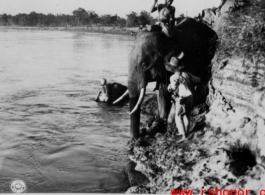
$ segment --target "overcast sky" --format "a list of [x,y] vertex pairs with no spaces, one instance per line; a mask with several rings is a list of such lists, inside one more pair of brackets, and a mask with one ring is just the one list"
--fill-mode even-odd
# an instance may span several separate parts
[[[154,0],[0,0],[0,14],[6,13],[8,14],[15,15],[19,13],[24,13],[28,14],[33,11],[40,13],[46,14],[50,13],[55,14],[72,14],[72,11],[81,7],[87,10],[95,11],[99,15],[109,14],[114,15],[116,14],[122,17],[124,17],[133,11],[140,14],[140,11],[145,10],[149,12]],[[219,5],[221,0],[175,0],[172,5],[176,7],[176,17],[182,13],[187,14],[188,12],[188,16],[194,16],[198,14],[202,9],[211,7]],[[158,0],[159,3],[163,3],[165,0]],[[157,16],[157,13],[154,13],[153,16]]]

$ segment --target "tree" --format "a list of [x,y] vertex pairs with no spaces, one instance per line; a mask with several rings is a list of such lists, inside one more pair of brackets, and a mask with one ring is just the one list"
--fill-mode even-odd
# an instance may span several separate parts
[[117,19],[117,25],[120,27],[124,27],[126,24],[126,19],[119,17]]
[[138,25],[138,18],[137,13],[133,12],[131,12],[131,13],[127,15],[126,26],[127,27],[139,26]]
[[101,15],[100,22],[103,26],[104,25],[109,26],[111,22],[111,15],[103,15],[102,17]]
[[88,14],[86,10],[82,8],[80,8],[78,9],[73,11],[73,15],[77,18],[77,21],[78,25],[79,25],[85,22],[85,21],[88,17]]
[[46,26],[55,26],[55,16],[52,14],[48,14],[46,18],[45,25]]
[[38,24],[36,25],[40,26],[44,26],[45,24],[47,19],[46,15],[43,14],[39,14],[38,17]]
[[87,25],[91,25],[97,23],[99,19],[98,15],[94,12],[96,11],[87,11],[87,15],[85,19],[85,24]]
[[113,25],[117,26],[118,25],[120,21],[120,17],[119,17],[116,15],[113,16],[109,15],[103,15],[100,19],[101,24],[109,26],[115,26]]
[[4,13],[2,16],[3,24],[6,25],[8,24],[8,18],[7,14]]
[[118,17],[117,14],[113,16],[111,16],[111,25],[115,25],[116,26],[117,25],[117,21]]
[[0,18],[2,25],[13,24],[11,25],[30,26],[67,26],[69,25],[73,26],[82,25],[90,25],[94,24],[110,26],[117,26],[122,27],[127,26],[129,27],[150,24],[154,20],[148,12],[142,11],[139,16],[135,12],[131,12],[131,13],[127,15],[127,19],[120,17],[116,14],[117,15],[106,15],[100,16],[94,11],[87,11],[83,8],[79,8],[73,11],[73,15],[57,14],[58,15],[48,14],[47,15],[40,13],[32,12],[29,14],[18,14],[14,16],[3,14]]
[[20,24],[19,23],[19,19],[17,15],[12,17],[11,18],[10,20],[11,24],[16,25]]
[[146,11],[141,11],[140,16],[138,18],[138,24],[144,26],[147,24],[151,24],[155,23],[154,20],[150,14],[151,13],[149,13]]
[[23,26],[29,25],[28,24],[28,15],[26,14],[18,14],[18,25]]
[[28,16],[28,25],[31,26],[37,26],[38,22],[38,14],[35,12],[31,12]]

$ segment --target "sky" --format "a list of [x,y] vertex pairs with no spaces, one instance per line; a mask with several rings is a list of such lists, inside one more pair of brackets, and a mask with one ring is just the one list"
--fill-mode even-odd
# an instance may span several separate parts
[[[56,14],[72,14],[72,11],[77,9],[80,7],[86,10],[94,11],[100,15],[108,14],[113,15],[117,14],[119,16],[124,17],[133,11],[139,13],[144,10],[149,12],[154,1],[155,0],[0,0],[0,14],[6,13],[7,14],[15,15],[19,13],[24,13],[28,14],[33,11],[38,13],[49,14],[47,13]],[[175,17],[176,17],[183,13],[188,16],[192,17],[199,14],[203,8],[210,8],[214,6],[218,6],[221,0],[174,0],[173,5],[176,9]],[[164,3],[165,0],[158,0],[158,3]],[[158,13],[153,13],[152,16],[156,17]]]

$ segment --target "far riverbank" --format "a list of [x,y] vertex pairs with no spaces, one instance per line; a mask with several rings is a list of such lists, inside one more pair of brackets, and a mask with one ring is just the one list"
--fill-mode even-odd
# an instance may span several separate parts
[[130,28],[123,27],[125,28],[115,27],[88,27],[84,26],[74,27],[44,27],[18,26],[0,26],[0,29],[8,29],[27,30],[40,30],[59,31],[63,31],[82,32],[88,32],[97,33],[110,34],[125,35],[129,35],[131,36],[136,34],[139,30],[140,29],[138,27]]

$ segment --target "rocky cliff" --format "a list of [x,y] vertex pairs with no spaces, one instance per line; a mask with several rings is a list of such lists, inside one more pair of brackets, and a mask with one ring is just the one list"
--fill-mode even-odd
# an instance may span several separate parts
[[163,134],[158,134],[153,138],[145,137],[129,143],[128,147],[134,151],[130,158],[137,163],[136,169],[144,173],[150,182],[146,185],[130,188],[127,193],[168,193],[174,189],[188,189],[193,190],[193,194],[201,194],[203,190],[211,194],[210,189],[240,190],[249,190],[249,194],[259,194],[261,190],[265,189],[265,68],[265,11],[263,6],[252,5],[226,15],[219,21],[218,31],[219,41],[218,49],[212,63],[212,78],[209,84],[208,110],[203,106],[194,109],[192,115],[192,132],[187,141],[180,143],[175,142],[179,138],[174,131]]
[[[233,131],[233,130],[241,132],[240,138],[242,142],[249,145],[253,145],[253,149],[259,157],[265,156],[265,145],[261,145],[264,139],[265,130],[262,126],[262,122],[265,118],[265,99],[264,101],[265,73],[265,14],[264,10],[256,6],[252,6],[231,14],[223,20],[218,31],[220,42],[219,48],[213,61],[212,72],[212,79],[209,85],[210,91],[209,99],[212,103],[211,110],[207,121],[212,126],[218,126],[214,112],[216,110],[216,116],[222,119],[221,123],[223,130]],[[224,123],[223,119],[227,119],[236,124],[237,119],[243,121],[247,127],[240,126],[238,127],[231,127],[231,124]],[[219,117],[218,113],[222,113]],[[213,114],[211,118],[210,114]]]
[[[220,43],[217,53],[213,61],[212,72],[212,79],[209,85],[210,91],[209,100],[211,104],[210,112],[206,116],[206,123],[214,129],[220,129],[222,133],[226,133],[229,138],[226,143],[229,145],[236,141],[241,143],[241,145],[247,147],[255,156],[257,164],[252,170],[253,171],[258,167],[262,169],[256,174],[260,175],[256,179],[246,176],[241,176],[245,179],[245,183],[242,187],[252,189],[256,192],[265,187],[264,167],[265,163],[264,159],[265,155],[265,101],[264,97],[265,93],[265,33],[265,10],[259,6],[250,6],[225,16],[219,25],[218,32]],[[252,176],[257,173],[252,172]],[[248,169],[249,174],[252,171]]]

